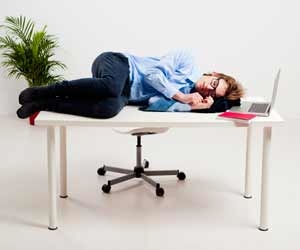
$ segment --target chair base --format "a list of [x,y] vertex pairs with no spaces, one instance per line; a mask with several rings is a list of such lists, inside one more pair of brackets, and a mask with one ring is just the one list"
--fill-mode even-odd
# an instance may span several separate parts
[[108,181],[108,183],[103,185],[101,190],[105,193],[109,193],[111,189],[111,186],[134,178],[141,178],[145,181],[151,185],[156,188],[156,195],[159,196],[163,196],[164,194],[164,190],[160,185],[160,184],[156,182],[151,178],[148,176],[155,176],[172,175],[176,175],[179,180],[184,180],[186,177],[184,173],[179,171],[180,170],[145,170],[145,167],[148,167],[149,163],[148,161],[144,161],[144,166],[136,166],[133,170],[129,169],[119,168],[105,165],[102,167],[98,169],[97,173],[100,175],[105,175],[106,171],[114,172],[119,173],[124,173],[125,175]]
[[156,196],[164,196],[164,189],[160,187],[160,184],[156,182],[148,176],[174,175],[176,175],[179,180],[184,180],[186,177],[184,173],[177,170],[162,170],[150,171],[144,169],[149,167],[149,161],[144,160],[143,164],[141,160],[142,158],[142,148],[141,139],[143,135],[155,134],[159,132],[148,131],[144,131],[134,132],[130,133],[134,136],[136,136],[137,141],[136,150],[136,165],[133,170],[129,169],[120,168],[109,166],[104,165],[103,167],[98,169],[97,173],[100,175],[105,175],[106,171],[114,172],[119,173],[123,173],[126,175],[108,181],[108,183],[102,186],[102,192],[109,193],[111,189],[111,186],[131,179],[136,178],[141,178],[145,181],[151,185],[156,188]]

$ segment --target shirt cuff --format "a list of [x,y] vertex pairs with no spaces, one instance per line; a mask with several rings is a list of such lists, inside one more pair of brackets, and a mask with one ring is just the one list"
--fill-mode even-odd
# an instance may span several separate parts
[[189,104],[179,103],[181,102],[176,102],[171,106],[169,107],[167,111],[172,112],[187,112],[191,111],[191,106]]
[[176,93],[180,92],[178,89],[174,88],[168,88],[167,90],[166,88],[163,92],[163,96],[164,94],[167,98],[172,99],[172,98]]

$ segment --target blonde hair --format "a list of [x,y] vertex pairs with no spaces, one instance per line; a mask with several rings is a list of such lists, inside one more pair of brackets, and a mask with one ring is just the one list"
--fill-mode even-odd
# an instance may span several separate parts
[[228,87],[227,88],[225,95],[226,98],[230,100],[236,100],[244,96],[245,94],[245,90],[241,83],[239,82],[234,78],[228,75],[222,73],[214,72],[213,73],[203,74],[206,75],[211,76],[215,76],[226,81]]

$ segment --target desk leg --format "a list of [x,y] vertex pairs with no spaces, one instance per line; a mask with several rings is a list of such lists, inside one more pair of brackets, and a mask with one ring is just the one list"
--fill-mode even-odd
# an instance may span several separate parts
[[270,157],[270,150],[271,144],[272,128],[270,127],[265,127],[263,131],[263,155],[262,164],[261,195],[261,201],[260,220],[260,224],[259,229],[262,231],[267,231],[268,229],[268,220],[269,200],[268,202],[269,196],[269,179]]
[[56,190],[56,180],[55,157],[55,128],[51,126],[50,125],[47,129],[47,150],[48,172],[48,181],[49,203],[49,225],[48,229],[52,230],[56,230],[57,228],[57,211]]
[[247,129],[247,139],[246,158],[245,177],[245,181],[244,194],[244,198],[252,198],[252,194],[251,196],[252,190],[252,172],[251,172],[253,165],[251,161],[253,159],[252,152],[252,129],[250,125]]
[[67,165],[66,138],[66,127],[64,126],[60,126],[60,197],[62,198],[66,198],[68,197],[67,192]]

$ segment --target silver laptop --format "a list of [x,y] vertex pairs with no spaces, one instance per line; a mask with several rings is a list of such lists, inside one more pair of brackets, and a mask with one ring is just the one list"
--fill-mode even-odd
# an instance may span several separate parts
[[246,101],[241,103],[241,106],[235,106],[230,109],[232,111],[246,113],[254,114],[258,116],[269,116],[271,110],[274,106],[275,101],[277,94],[278,86],[280,75],[281,70],[279,69],[274,82],[273,93],[271,102],[246,102]]

